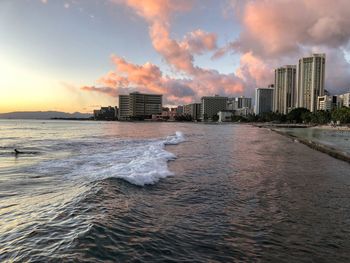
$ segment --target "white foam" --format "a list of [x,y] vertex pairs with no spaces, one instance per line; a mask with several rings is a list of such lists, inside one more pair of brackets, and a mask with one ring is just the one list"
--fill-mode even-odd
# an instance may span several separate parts
[[148,184],[153,184],[164,178],[173,174],[168,168],[167,162],[177,158],[174,154],[165,150],[165,145],[175,145],[184,141],[184,135],[180,132],[176,132],[175,135],[168,136],[164,139],[140,141],[124,141],[117,144],[109,144],[107,141],[105,148],[98,144],[96,148],[81,149],[80,154],[59,160],[54,160],[42,164],[36,167],[36,172],[45,173],[52,173],[61,174],[66,178],[70,180],[82,179],[90,181],[100,180],[112,177],[123,179],[133,184],[141,186]]

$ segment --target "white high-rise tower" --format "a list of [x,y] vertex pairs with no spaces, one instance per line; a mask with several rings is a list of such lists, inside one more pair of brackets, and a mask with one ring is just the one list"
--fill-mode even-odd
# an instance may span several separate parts
[[275,69],[275,86],[273,100],[273,111],[281,113],[286,114],[291,111],[295,107],[296,75],[296,65],[286,65],[286,66]]
[[309,57],[304,57],[299,60],[298,73],[297,103],[297,107],[301,107],[306,108],[312,112],[315,112],[317,109],[317,100],[318,96],[324,96],[325,68],[325,54],[314,54]]

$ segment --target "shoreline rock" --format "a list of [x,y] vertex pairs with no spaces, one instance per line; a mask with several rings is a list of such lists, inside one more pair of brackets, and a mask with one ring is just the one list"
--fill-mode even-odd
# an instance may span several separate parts
[[334,158],[350,163],[350,156],[347,154],[331,147],[323,144],[306,139],[293,135],[289,134],[285,132],[273,129],[270,129],[280,135],[293,139],[295,142],[299,142],[307,146],[312,149],[325,153]]

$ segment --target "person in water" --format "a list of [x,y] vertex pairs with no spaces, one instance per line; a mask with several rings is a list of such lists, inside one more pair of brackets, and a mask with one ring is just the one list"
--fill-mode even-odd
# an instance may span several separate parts
[[20,151],[19,151],[15,148],[14,150],[16,155],[19,154],[24,153]]

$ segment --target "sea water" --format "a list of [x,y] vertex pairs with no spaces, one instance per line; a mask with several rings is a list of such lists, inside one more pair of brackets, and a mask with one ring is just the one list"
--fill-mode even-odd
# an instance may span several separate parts
[[337,127],[333,128],[321,128],[315,127],[317,128],[284,128],[278,129],[292,135],[299,137],[325,145],[331,147],[344,153],[350,156],[350,130],[346,130],[338,129]]
[[[166,261],[217,262],[348,262],[350,255],[350,165],[266,129],[261,129],[247,125],[210,125],[190,123],[145,123],[76,121],[0,120],[0,261],[35,262],[65,261],[80,262],[162,262]],[[24,154],[13,154],[15,147]]]

